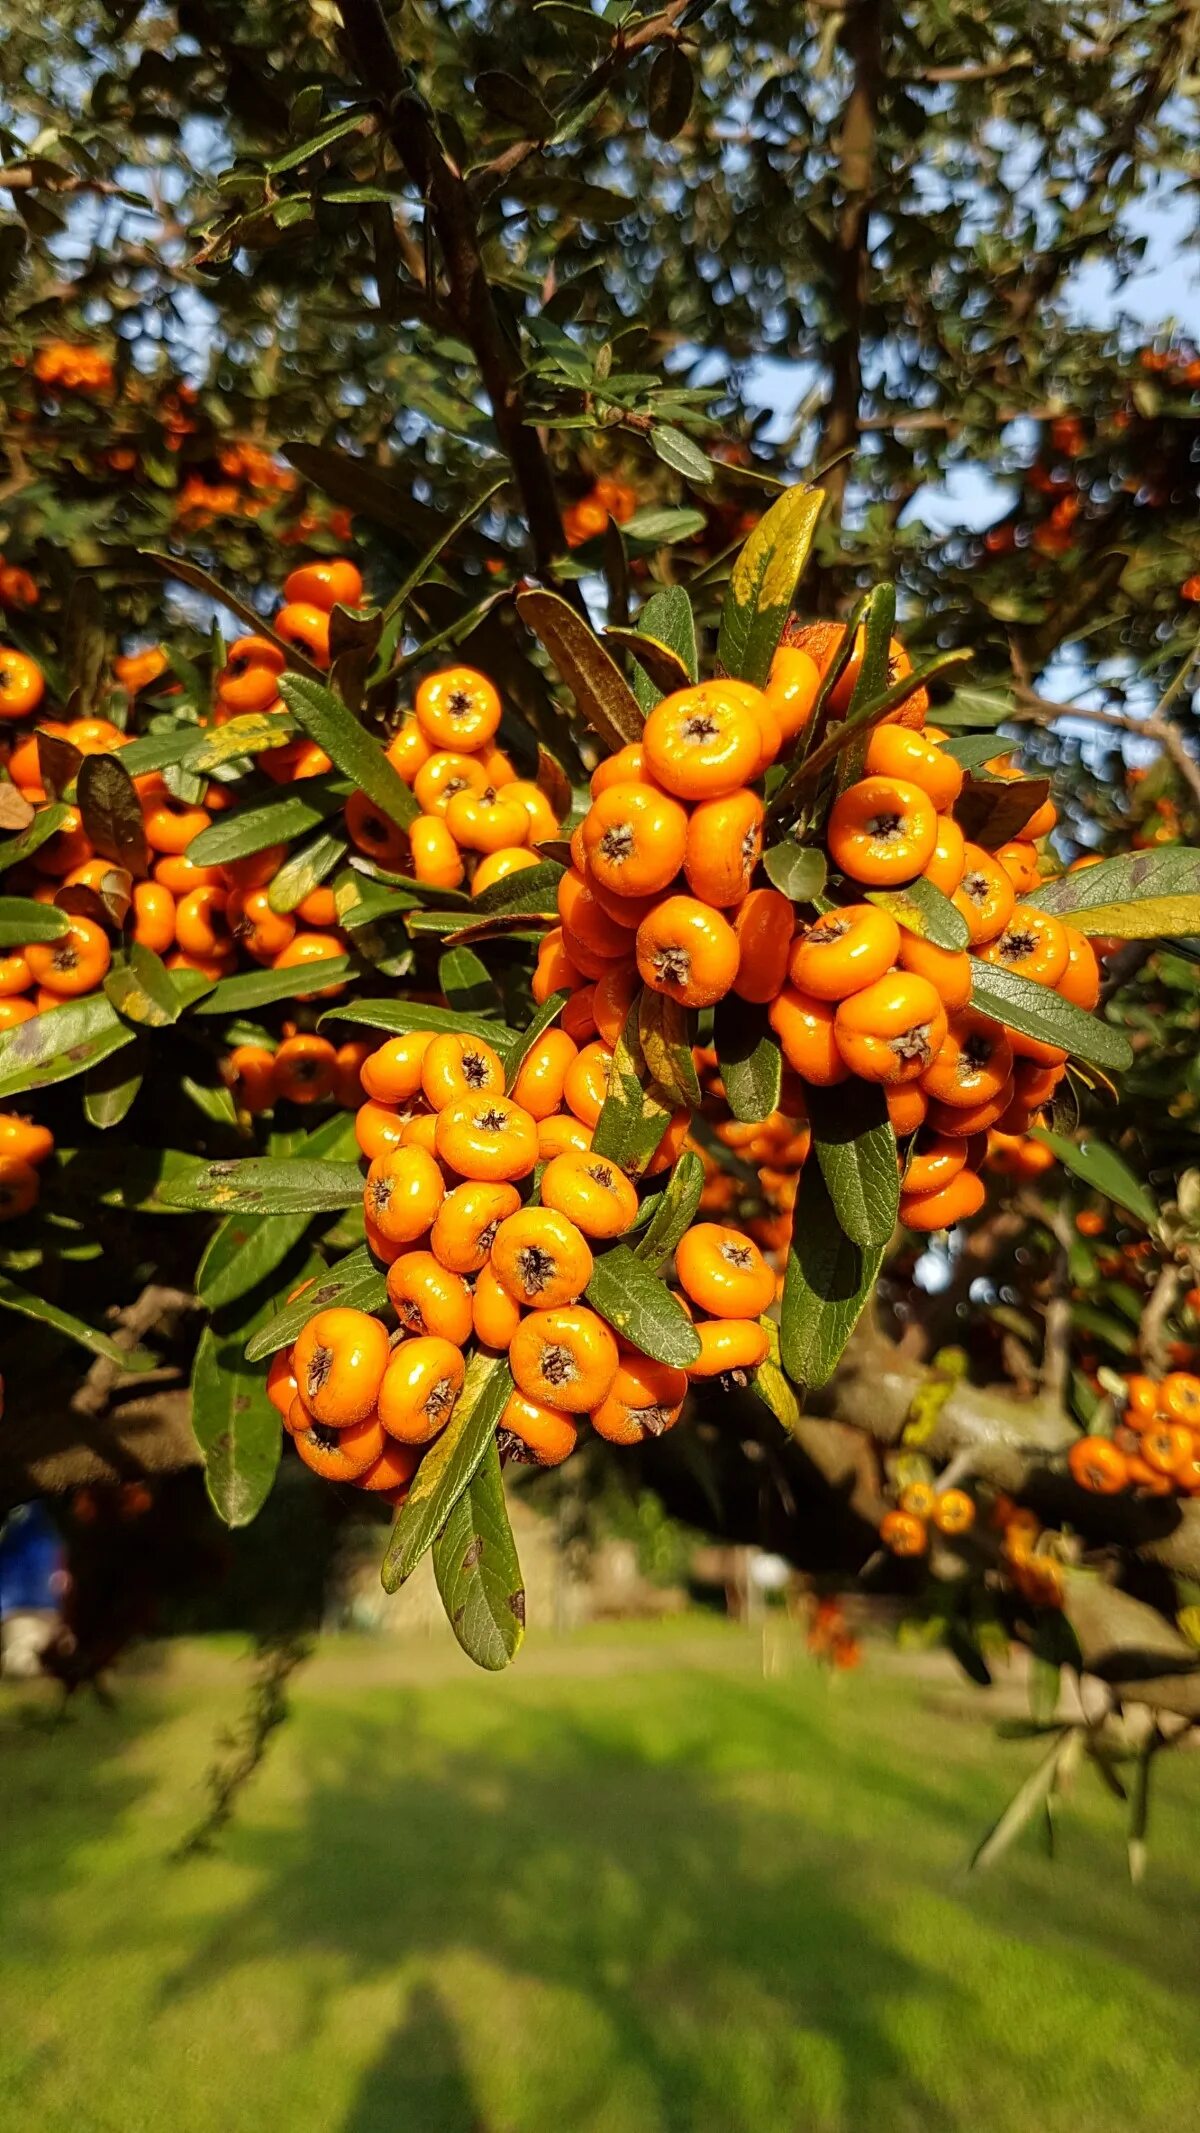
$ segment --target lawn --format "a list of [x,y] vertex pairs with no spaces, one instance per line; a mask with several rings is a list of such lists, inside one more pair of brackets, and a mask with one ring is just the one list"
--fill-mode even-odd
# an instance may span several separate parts
[[246,1671],[227,1645],[185,1645],[123,1689],[115,1715],[89,1708],[54,1735],[28,1720],[41,1692],[10,1686],[0,1700],[5,1839],[0,1891],[0,2124],[11,2133],[685,2133],[1176,2133],[1194,2123],[1200,2023],[1195,1987],[1199,1762],[1164,1758],[1147,1883],[1135,1894],[1126,1884],[1120,1811],[1087,1780],[1064,1817],[1056,1862],[1028,1836],[989,1877],[964,1884],[956,1870],[1038,1749],[991,1739],[985,1704],[883,1660],[833,1684],[802,1660],[764,1679],[758,1639],[731,1629],[683,1625],[534,1640],[509,1678],[480,1678],[437,1647],[331,1642],[297,1683],[295,1713],[218,1854],[166,1863],[195,1813],[214,1727],[237,1713]]

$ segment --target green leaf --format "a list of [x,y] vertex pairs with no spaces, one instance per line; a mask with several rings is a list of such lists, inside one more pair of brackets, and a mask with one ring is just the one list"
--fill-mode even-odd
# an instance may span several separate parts
[[523,621],[541,641],[584,718],[614,752],[641,737],[644,718],[636,698],[614,660],[575,609],[561,595],[542,589],[533,589],[517,595],[516,605]]
[[499,1009],[499,1001],[495,986],[483,962],[469,947],[450,948],[438,961],[438,985],[451,1009],[484,1014]]
[[558,1019],[571,996],[570,990],[562,989],[549,996],[540,1006],[528,1027],[517,1035],[507,1056],[506,1071],[506,1090],[511,1093],[521,1067],[540,1038]]
[[187,855],[193,864],[208,866],[222,865],[280,843],[287,844],[315,827],[344,806],[347,790],[344,778],[327,777],[306,778],[280,796],[251,807],[235,809],[219,816],[191,842]]
[[1023,900],[1065,919],[1086,933],[1132,939],[1186,936],[1200,932],[1200,851],[1184,847],[1135,853],[1069,872],[1036,888]]
[[522,869],[492,884],[471,901],[472,912],[480,917],[535,914],[540,915],[556,915],[558,885],[564,871],[560,864],[553,860],[539,862],[536,866]]
[[[168,1186],[196,1176],[205,1166],[201,1159],[177,1150],[138,1146],[125,1141],[118,1147],[88,1147],[65,1158],[60,1174],[62,1183],[77,1200],[92,1200],[130,1212],[169,1213],[180,1212],[163,1198]],[[144,1039],[132,1036],[141,1054]]]
[[854,1077],[832,1089],[809,1089],[808,1098],[814,1149],[839,1224],[851,1242],[866,1248],[887,1245],[897,1221],[900,1185],[896,1142],[882,1086]]
[[0,1099],[45,1087],[80,1075],[134,1040],[135,1032],[123,1022],[103,993],[97,993],[40,1014],[0,1034]]
[[670,425],[655,422],[650,439],[652,449],[660,461],[693,483],[707,486],[714,478],[716,470],[712,462],[695,442],[685,433]]
[[[691,683],[697,680],[699,671],[695,621],[690,599],[681,586],[667,586],[651,595],[639,612],[637,619],[637,633],[662,644],[679,659]],[[628,533],[636,521],[629,521],[625,529]]]
[[864,642],[860,666],[851,696],[848,715],[852,715],[884,692],[888,685],[890,670],[890,648],[896,617],[896,593],[894,584],[886,581],[873,586],[864,603],[862,622]]
[[103,980],[103,992],[125,1020],[146,1028],[161,1028],[173,1024],[178,1018],[184,1004],[170,973],[158,955],[143,944],[132,941],[123,959],[112,966]]
[[125,1118],[140,1092],[145,1073],[145,1048],[138,1043],[125,1057],[115,1053],[88,1071],[84,1079],[83,1108],[87,1121],[99,1130],[109,1130]]
[[267,173],[274,178],[298,166],[350,134],[361,132],[367,122],[367,113],[359,109],[327,124],[306,141],[264,166]]
[[386,1277],[364,1244],[328,1269],[328,1273],[306,1288],[299,1299],[275,1311],[247,1342],[245,1353],[248,1361],[259,1361],[292,1344],[314,1313],[330,1307],[355,1308],[376,1315],[387,1307]]
[[263,1374],[248,1367],[242,1354],[240,1336],[219,1333],[212,1325],[205,1327],[197,1347],[191,1382],[193,1428],[204,1459],[206,1488],[217,1514],[228,1527],[250,1524],[271,1491],[282,1449],[282,1427],[279,1415],[266,1396]]
[[651,67],[647,93],[647,116],[651,132],[662,141],[673,140],[687,123],[695,92],[695,82],[689,57],[679,44],[672,42],[661,47]]
[[779,1105],[783,1066],[779,1046],[768,1025],[765,1010],[728,995],[716,1008],[714,1020],[714,1040],[728,1107],[735,1119],[749,1123],[765,1120]]
[[346,838],[338,831],[321,830],[285,860],[268,886],[268,903],[271,910],[281,915],[289,914],[334,872],[348,849]]
[[303,1236],[312,1218],[306,1211],[292,1216],[261,1216],[234,1214],[227,1216],[209,1240],[195,1277],[195,1291],[209,1311],[217,1311],[247,1294],[279,1266]]
[[389,1035],[425,1030],[483,1037],[503,1054],[516,1042],[516,1033],[504,1024],[481,1014],[454,1011],[410,1000],[391,998],[387,999],[361,999],[328,1009],[320,1016],[321,1029],[331,1022],[344,1022],[381,1031]]
[[199,730],[196,724],[191,720],[184,722],[172,722],[131,742],[121,749],[122,766],[134,777],[162,770],[181,763],[195,746]]
[[433,1545],[433,1566],[438,1589],[454,1634],[468,1657],[487,1671],[501,1671],[515,1656],[524,1638],[525,1590],[506,1508],[498,1451],[494,1439],[486,1445],[482,1463],[454,1507]]
[[71,810],[66,804],[56,803],[39,809],[27,827],[18,834],[0,842],[0,874],[24,861],[45,844],[70,818]]
[[423,1457],[393,1531],[381,1573],[384,1589],[392,1593],[407,1579],[439,1533],[487,1454],[514,1383],[506,1359],[476,1353],[469,1362],[464,1384],[448,1424]]
[[0,1274],[0,1310],[8,1310],[47,1325],[70,1341],[132,1373],[139,1373],[155,1368],[157,1359],[143,1348],[127,1349],[74,1315],[21,1288]]
[[781,1352],[787,1376],[799,1387],[816,1388],[825,1385],[832,1376],[876,1281],[885,1246],[875,1246],[865,1251],[850,1240],[841,1228],[819,1164],[810,1160],[803,1168],[794,1212],[781,1315]]
[[342,954],[307,964],[246,972],[221,981],[196,1007],[196,1013],[202,1016],[243,1014],[278,1001],[317,994],[326,987],[349,976],[353,966],[349,956]]
[[256,1157],[202,1164],[194,1175],[165,1185],[160,1196],[164,1205],[190,1211],[239,1212],[262,1215],[335,1212],[355,1204],[362,1198],[363,1178],[357,1163],[311,1160],[284,1160]]
[[[1013,715],[1014,705],[1010,692],[971,684],[961,684],[946,701],[937,704],[936,723],[946,729],[984,727],[993,728]],[[988,753],[996,753],[994,746]]]
[[[306,1211],[291,1215],[258,1216],[232,1213],[219,1226],[208,1243],[195,1276],[195,1291],[208,1310],[217,1312],[249,1293],[282,1263],[303,1236],[312,1218]],[[295,1158],[314,1159],[355,1153],[353,1117],[340,1112],[301,1138]]]
[[640,1176],[655,1155],[671,1118],[671,1105],[661,1099],[648,1077],[638,1034],[638,1005],[635,1001],[616,1046],[605,1100],[593,1133],[592,1148],[632,1176]]
[[[942,752],[960,764],[964,771],[975,772],[980,770],[997,755],[1000,745],[994,733],[984,735],[972,734],[950,739],[941,745]],[[938,717],[942,714],[939,708]]]
[[704,1185],[704,1168],[700,1157],[693,1150],[685,1150],[678,1158],[653,1216],[633,1248],[636,1257],[656,1273],[671,1259],[680,1241],[695,1217]]
[[705,530],[707,522],[703,513],[689,507],[665,507],[651,506],[635,513],[620,529],[625,539],[643,546],[667,545],[692,539]]
[[66,911],[22,897],[0,897],[0,948],[7,952],[31,943],[46,942],[63,937],[70,930],[70,917]]
[[734,563],[722,610],[717,659],[724,672],[760,687],[764,685],[809,555],[826,493],[821,490],[797,487],[785,491],[762,516]]
[[1125,1071],[1132,1061],[1132,1049],[1124,1033],[1093,1014],[1085,1012],[1046,986],[1039,985],[1000,965],[972,957],[972,1006],[1006,1026],[1046,1044],[1059,1047],[1086,1063],[1105,1070]]
[[643,987],[637,1003],[638,1039],[645,1064],[655,1084],[678,1107],[697,1108],[701,1100],[701,1090],[692,1055],[687,1011],[674,1001],[648,987]]
[[869,889],[864,892],[866,899],[890,914],[901,927],[936,946],[951,951],[966,950],[969,939],[969,931],[965,918],[945,894],[923,877],[919,877],[907,886],[899,889]]
[[279,691],[299,724],[359,790],[366,794],[387,818],[404,829],[419,816],[420,808],[413,793],[388,759],[380,743],[370,735],[331,690],[306,677],[281,674]]
[[554,129],[553,117],[535,91],[517,77],[501,70],[487,69],[476,74],[474,85],[475,95],[484,108],[508,125],[539,141],[547,139]]
[[790,837],[764,851],[763,867],[772,885],[796,904],[809,904],[823,894],[828,872],[827,855],[818,847],[801,845]]
[[797,1434],[801,1419],[801,1407],[796,1394],[781,1366],[778,1328],[769,1320],[763,1320],[770,1344],[769,1356],[756,1368],[751,1382],[753,1391],[791,1436]]
[[291,717],[277,713],[249,713],[232,719],[213,731],[199,733],[192,749],[184,759],[183,768],[197,774],[208,773],[240,758],[257,754],[282,746],[296,731],[295,722]]
[[1049,1147],[1064,1166],[1085,1183],[1128,1212],[1151,1229],[1157,1228],[1158,1211],[1153,1197],[1117,1152],[1103,1142],[1088,1137],[1078,1144],[1063,1134],[1041,1127],[1035,1127],[1032,1135]]
[[584,1293],[587,1303],[628,1342],[644,1354],[674,1367],[685,1368],[699,1356],[701,1343],[693,1323],[665,1285],[629,1245],[615,1243],[595,1260],[593,1273]]

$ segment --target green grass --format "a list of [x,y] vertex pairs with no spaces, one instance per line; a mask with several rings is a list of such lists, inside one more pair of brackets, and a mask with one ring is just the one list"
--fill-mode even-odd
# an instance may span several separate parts
[[1119,1809],[1086,1780],[1064,1816],[1056,1863],[1027,1837],[990,1877],[964,1884],[955,1870],[1038,1752],[1035,1744],[995,1744],[980,1700],[880,1665],[832,1685],[806,1664],[764,1681],[755,1638],[694,1625],[535,1642],[508,1678],[486,1680],[425,1647],[331,1644],[297,1684],[296,1709],[220,1853],[171,1865],[167,1855],[196,1814],[214,1726],[236,1715],[246,1675],[224,1646],[188,1646],[123,1690],[116,1715],[88,1708],[55,1735],[22,1721],[38,1694],[9,1688],[0,1702],[5,1837],[0,1882],[0,2124],[10,2133],[682,2133],[1177,2133],[1194,2119],[1200,2019],[1195,1992],[1196,1765],[1186,1756],[1164,1758],[1146,1886],[1127,1887]]

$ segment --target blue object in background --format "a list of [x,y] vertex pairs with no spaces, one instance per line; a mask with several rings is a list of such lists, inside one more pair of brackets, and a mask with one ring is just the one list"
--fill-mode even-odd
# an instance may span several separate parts
[[58,1609],[65,1553],[59,1533],[43,1503],[37,1502],[16,1508],[0,1528],[0,1620],[17,1612]]

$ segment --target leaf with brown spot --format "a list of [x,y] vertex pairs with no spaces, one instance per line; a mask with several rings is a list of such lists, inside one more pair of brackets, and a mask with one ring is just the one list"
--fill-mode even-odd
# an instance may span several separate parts
[[80,767],[76,783],[77,802],[84,829],[96,851],[139,879],[149,874],[149,849],[146,838],[141,802],[131,776],[116,754],[86,756]]
[[47,797],[52,802],[61,800],[69,787],[73,784],[84,758],[82,752],[62,736],[38,729],[36,738],[40,779]]

